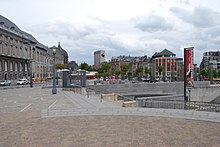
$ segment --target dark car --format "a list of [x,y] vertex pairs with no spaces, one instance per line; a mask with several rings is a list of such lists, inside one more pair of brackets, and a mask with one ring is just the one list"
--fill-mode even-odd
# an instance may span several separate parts
[[10,86],[11,85],[11,81],[9,80],[2,80],[0,83],[1,86]]

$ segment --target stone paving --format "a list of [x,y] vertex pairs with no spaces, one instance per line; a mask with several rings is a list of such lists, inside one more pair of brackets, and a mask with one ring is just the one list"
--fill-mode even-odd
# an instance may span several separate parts
[[62,91],[60,88],[57,95],[51,95],[51,89],[44,89],[36,88],[24,88],[0,90],[0,147],[14,146],[19,147],[61,147],[78,147],[82,146],[95,147],[115,147],[157,146],[220,146],[220,125],[219,120],[220,114],[218,113],[162,109],[127,108],[120,107],[120,103],[107,101],[100,101],[100,95],[89,96],[74,93],[70,91]]

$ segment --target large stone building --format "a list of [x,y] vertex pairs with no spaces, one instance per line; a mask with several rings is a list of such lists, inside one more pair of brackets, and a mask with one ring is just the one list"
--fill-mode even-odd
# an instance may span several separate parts
[[53,46],[49,48],[48,49],[48,58],[50,62],[48,65],[48,68],[47,73],[48,77],[52,77],[53,61],[54,56],[53,53],[53,49],[56,49],[55,60],[55,64],[63,64],[67,65],[68,63],[68,55],[66,51],[61,47],[60,43],[59,41],[58,46]]
[[[52,73],[53,59],[53,54],[50,49],[49,49],[44,45],[38,42],[32,35],[25,32],[21,30],[12,22],[6,18],[0,15],[0,80],[7,79],[12,80],[16,80],[20,78],[30,78],[30,76],[34,77],[47,78]],[[56,56],[60,58],[60,63],[67,64],[68,59],[68,55],[65,50],[63,50],[58,44],[58,48],[60,48]],[[63,57],[61,60],[61,56]]]

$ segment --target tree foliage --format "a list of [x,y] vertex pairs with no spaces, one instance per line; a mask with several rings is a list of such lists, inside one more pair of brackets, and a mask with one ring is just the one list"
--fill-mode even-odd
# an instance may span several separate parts
[[150,74],[151,71],[150,70],[147,66],[145,69],[145,74]]
[[212,77],[216,78],[220,77],[220,70],[210,70],[212,69],[206,70],[207,69],[203,69],[199,71],[199,75],[204,76],[202,77],[207,77],[214,76]]
[[110,71],[109,70],[111,67],[109,63],[102,63],[101,66],[101,70],[104,72]]
[[163,72],[163,67],[162,66],[158,66],[157,69],[157,70],[161,76],[162,70]]
[[202,75],[204,77],[208,77],[208,72],[204,69],[203,69],[199,71],[199,75]]
[[218,71],[217,70],[213,70],[212,73],[214,78],[217,78],[218,76]]
[[63,64],[62,64],[58,63],[60,64],[56,64],[56,69],[66,69],[67,67],[67,65]]
[[100,68],[98,70],[97,68],[98,74],[96,75],[100,77],[104,76],[104,80],[106,80],[106,76],[109,76],[110,74],[109,70],[110,70],[111,67],[109,63],[102,63]]
[[136,70],[136,74],[139,75],[141,73],[143,73],[143,67],[138,67]]
[[129,68],[129,65],[128,64],[124,64],[120,66],[121,70],[121,74],[124,75],[126,74]]
[[92,66],[84,62],[85,63],[81,63],[79,67],[81,70],[92,71],[93,71],[93,70]]

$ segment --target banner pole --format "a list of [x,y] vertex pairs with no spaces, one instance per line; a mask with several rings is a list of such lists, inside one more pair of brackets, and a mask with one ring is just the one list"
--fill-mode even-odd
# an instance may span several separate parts
[[186,79],[187,81],[186,76],[186,48],[184,48],[184,109],[186,109],[186,104],[187,100],[186,93]]

